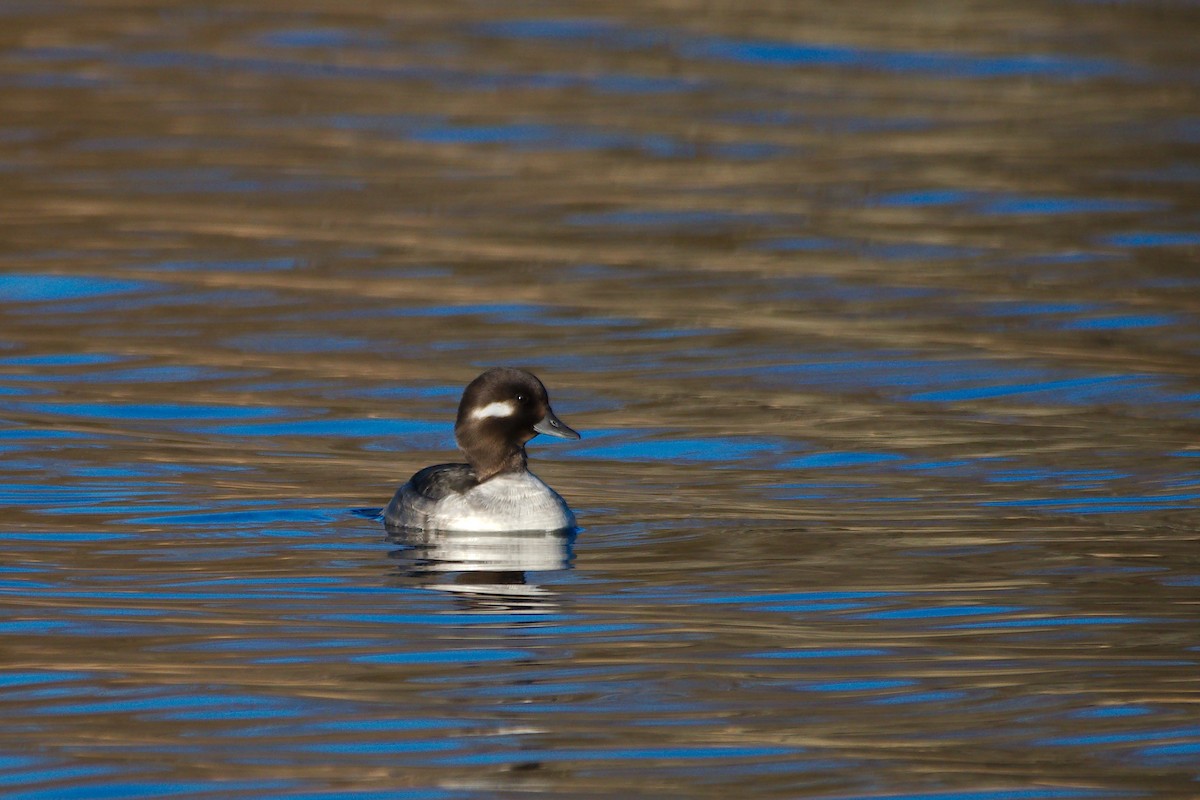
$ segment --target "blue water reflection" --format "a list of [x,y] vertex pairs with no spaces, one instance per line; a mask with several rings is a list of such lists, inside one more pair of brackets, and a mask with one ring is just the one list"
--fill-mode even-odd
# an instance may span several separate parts
[[484,24],[478,27],[486,35],[517,39],[534,39],[564,42],[584,41],[592,45],[623,50],[669,47],[685,58],[736,62],[749,65],[778,68],[801,67],[831,67],[905,73],[919,73],[944,79],[965,78],[998,78],[1019,76],[1071,80],[1117,77],[1132,79],[1141,78],[1141,71],[1115,60],[1075,57],[1052,53],[987,56],[969,53],[873,50],[866,48],[819,43],[806,43],[691,35],[680,29],[647,30],[631,28],[603,19],[526,19]]
[[0,275],[0,298],[10,302],[53,302],[126,293],[146,289],[146,284],[140,281],[118,280],[103,277],[47,275],[43,274],[14,274]]

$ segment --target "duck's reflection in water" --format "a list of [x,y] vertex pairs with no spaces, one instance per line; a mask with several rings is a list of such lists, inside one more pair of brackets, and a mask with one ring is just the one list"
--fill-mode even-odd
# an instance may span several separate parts
[[414,530],[387,526],[387,540],[402,546],[388,555],[398,562],[398,573],[406,582],[452,594],[468,609],[481,612],[542,613],[558,610],[555,593],[536,583],[536,574],[570,569],[575,531],[474,533]]

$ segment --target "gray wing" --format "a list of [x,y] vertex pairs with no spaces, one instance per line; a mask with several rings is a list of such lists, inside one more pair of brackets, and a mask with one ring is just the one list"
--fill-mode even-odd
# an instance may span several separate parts
[[479,483],[474,472],[468,464],[441,464],[424,468],[413,475],[408,482],[399,488],[384,512],[384,520],[387,525],[424,528],[429,514],[437,502],[449,495],[465,492]]
[[479,483],[473,470],[468,464],[442,464],[424,468],[412,476],[407,485],[419,495],[430,500],[436,501],[450,494],[465,492]]

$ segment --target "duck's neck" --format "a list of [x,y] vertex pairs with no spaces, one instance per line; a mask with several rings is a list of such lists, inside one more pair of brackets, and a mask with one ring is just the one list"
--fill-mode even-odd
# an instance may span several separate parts
[[482,482],[503,474],[520,472],[526,470],[527,458],[524,444],[495,436],[471,426],[458,425],[455,432],[457,443],[465,455],[468,462],[475,473],[478,481]]
[[505,453],[493,453],[483,454],[475,452],[467,453],[467,459],[480,483],[501,475],[525,471],[527,467],[527,457],[524,447],[518,446]]

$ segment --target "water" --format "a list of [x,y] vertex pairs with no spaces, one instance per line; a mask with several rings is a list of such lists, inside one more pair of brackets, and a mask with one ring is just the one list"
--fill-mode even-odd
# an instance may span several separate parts
[[[1194,8],[1188,3],[822,4],[484,4],[148,3],[0,4],[0,496],[0,793],[9,798],[347,798],[656,797],[1050,799],[1200,796],[1200,534],[1200,192],[1200,76]],[[572,503],[583,528],[576,536],[390,538],[369,516],[414,469],[452,455],[451,417],[463,384],[496,363],[533,368],[581,442],[534,442],[534,469]]]

